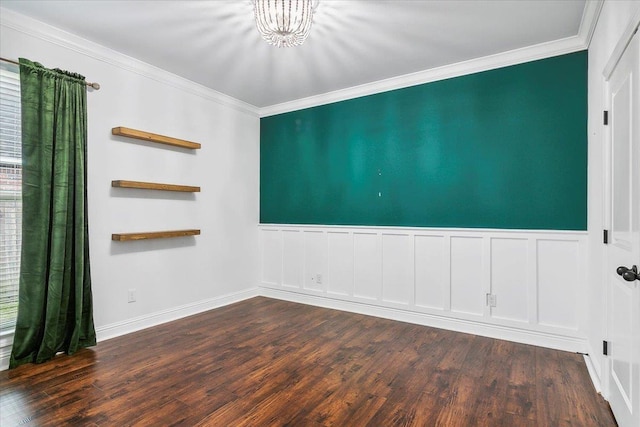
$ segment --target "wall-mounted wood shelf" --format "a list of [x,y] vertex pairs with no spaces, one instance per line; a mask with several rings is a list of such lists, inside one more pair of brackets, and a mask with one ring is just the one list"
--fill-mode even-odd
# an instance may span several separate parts
[[124,127],[114,127],[111,134],[115,135],[128,137],[146,141],[154,142],[183,148],[194,149],[201,149],[201,144],[185,140],[161,135],[138,130]]
[[146,182],[123,180],[112,180],[112,187],[121,188],[146,189],[155,190],[169,191],[186,192],[199,192],[201,191],[199,186],[192,186],[169,184],[160,183]]
[[112,241],[129,241],[164,238],[182,237],[200,235],[200,229],[187,229],[185,230],[178,230],[164,231],[150,232],[128,233],[116,233],[112,234]]

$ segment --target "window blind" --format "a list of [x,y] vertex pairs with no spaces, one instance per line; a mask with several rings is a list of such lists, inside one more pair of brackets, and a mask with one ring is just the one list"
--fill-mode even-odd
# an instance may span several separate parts
[[21,192],[22,179],[21,166],[21,115],[19,69],[16,65],[0,61],[0,333],[12,332],[15,325],[18,301],[18,290],[20,267],[22,207]]

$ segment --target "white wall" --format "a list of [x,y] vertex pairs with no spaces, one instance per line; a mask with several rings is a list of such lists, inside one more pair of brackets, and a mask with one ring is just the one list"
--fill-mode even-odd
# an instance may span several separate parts
[[[586,232],[363,227],[274,225],[261,225],[261,283],[263,294],[269,296],[498,338],[570,351],[585,352],[586,299],[582,287],[585,281],[586,245]],[[487,292],[497,297],[496,307],[487,306]]]
[[603,125],[602,116],[605,109],[605,90],[603,70],[623,32],[632,18],[640,9],[640,1],[608,1],[604,3],[589,47],[588,102],[589,109],[588,122],[589,141],[588,162],[588,228],[589,232],[588,239],[589,258],[587,278],[589,322],[587,326],[589,345],[589,354],[593,362],[593,367],[597,375],[596,381],[600,380],[606,359],[602,356],[602,342],[606,337],[606,294],[604,265],[605,259],[605,247],[602,241],[603,230],[607,228],[605,216],[604,170],[605,164],[605,135],[606,129]]
[[[255,295],[259,279],[258,224],[259,212],[259,121],[256,110],[250,106],[109,50],[6,10],[2,10],[0,55],[6,58],[24,57],[41,63],[48,67],[57,67],[80,73],[102,85],[100,91],[88,91],[88,180],[91,264],[94,298],[94,315],[99,340]],[[116,126],[124,126],[199,142],[203,149],[191,151],[112,136],[111,129]],[[140,242],[111,242],[111,233],[178,229],[200,228],[201,236]],[[110,188],[114,179],[149,181],[202,186],[201,193],[174,193]],[[137,303],[127,303],[127,289],[137,290]],[[8,341],[5,336],[1,355],[6,363]]]

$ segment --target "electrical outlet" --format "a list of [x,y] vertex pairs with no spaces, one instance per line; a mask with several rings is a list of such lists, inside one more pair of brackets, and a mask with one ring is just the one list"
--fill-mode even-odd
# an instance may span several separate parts
[[486,294],[487,300],[487,305],[490,307],[496,307],[497,305],[497,296],[493,294],[488,294],[490,293]]
[[132,303],[136,301],[136,289],[132,289],[134,288],[128,290],[128,303]]
[[322,275],[321,273],[317,273],[316,276],[316,284],[322,284]]

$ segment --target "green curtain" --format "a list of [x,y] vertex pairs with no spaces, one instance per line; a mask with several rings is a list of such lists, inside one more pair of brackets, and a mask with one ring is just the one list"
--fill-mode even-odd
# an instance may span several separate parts
[[20,70],[22,113],[22,149],[23,171],[22,194],[23,200],[22,243],[18,314],[10,363],[11,368],[26,363],[40,363],[50,359],[58,352],[73,353],[81,348],[96,345],[96,339],[93,318],[88,239],[86,171],[87,131],[86,88],[83,76],[55,69],[48,69],[37,63],[20,58]]

